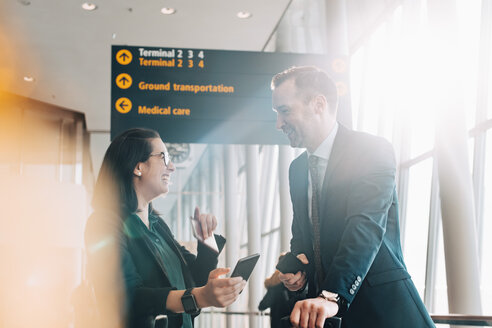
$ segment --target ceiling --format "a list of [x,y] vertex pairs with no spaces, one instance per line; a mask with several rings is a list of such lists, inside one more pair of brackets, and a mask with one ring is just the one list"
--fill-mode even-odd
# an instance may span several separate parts
[[[97,10],[89,11],[82,9],[82,1],[38,0],[0,0],[0,89],[86,114],[87,128],[91,131],[110,131],[110,93],[111,45],[123,45],[261,51],[267,43],[291,0],[266,1],[262,0],[209,0],[205,1],[175,0],[150,0],[142,1],[120,0],[94,0]],[[176,8],[176,14],[163,16],[160,9],[164,7]],[[235,15],[241,11],[251,12],[252,16],[247,19],[240,19]],[[26,82],[24,76],[34,77],[34,81]]]
[[[98,9],[91,11],[82,10],[83,0],[0,0],[0,90],[9,92],[79,112],[85,113],[87,128],[91,132],[91,151],[94,168],[98,170],[105,149],[109,143],[111,72],[111,49],[112,45],[258,51],[265,50],[285,12],[290,9],[286,15],[289,33],[295,35],[284,40],[291,40],[296,35],[318,33],[322,23],[317,24],[321,9],[329,0],[161,0],[93,0]],[[363,40],[365,34],[401,0],[346,0],[349,42],[352,48]],[[180,174],[180,181],[184,183],[203,151],[198,145],[192,145],[192,156]],[[176,8],[176,13],[172,15],[163,15],[160,10],[164,7]],[[173,193],[165,199],[162,208],[172,208],[167,203],[176,201]],[[251,12],[252,16],[247,19],[239,19],[236,14],[241,11]],[[33,82],[25,81],[23,77],[33,77]]]
[[[293,29],[303,29],[303,24],[310,25],[315,18],[309,10],[319,11],[332,0],[211,0],[203,1],[181,0],[93,0],[98,9],[89,12],[82,8],[83,0],[0,0],[0,90],[9,92],[86,114],[87,130],[95,132],[110,132],[111,45],[120,45],[233,50],[261,51],[265,49],[287,9],[298,18],[290,20]],[[371,30],[399,4],[402,0],[346,0],[348,38],[351,50],[360,45]],[[161,13],[162,7],[175,8],[177,12],[168,16]],[[247,19],[239,19],[236,14],[241,11],[251,12],[252,16]],[[33,77],[33,82],[24,81],[25,76]]]

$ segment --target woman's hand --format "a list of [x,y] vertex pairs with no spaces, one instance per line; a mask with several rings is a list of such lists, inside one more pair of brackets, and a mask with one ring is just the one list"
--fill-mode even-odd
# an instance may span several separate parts
[[201,214],[199,209],[198,206],[196,206],[193,219],[194,220],[198,223],[197,225],[199,229],[197,229],[197,233],[200,234],[203,239],[204,240],[213,235],[213,231],[214,231],[217,225],[217,221],[215,216],[212,214],[207,214],[203,213]]
[[207,284],[203,287],[195,288],[193,291],[199,308],[210,307],[208,306],[221,307],[225,307],[233,303],[238,297],[240,293],[246,285],[246,281],[242,277],[226,278],[220,278],[219,276],[226,274],[230,271],[230,268],[218,268],[210,272]]

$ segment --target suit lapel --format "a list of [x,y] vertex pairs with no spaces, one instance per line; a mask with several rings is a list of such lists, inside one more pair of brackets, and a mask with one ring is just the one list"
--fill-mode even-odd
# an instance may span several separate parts
[[[327,199],[329,190],[330,182],[336,169],[341,162],[345,153],[345,145],[347,145],[346,139],[347,139],[349,131],[341,125],[339,125],[338,131],[334,141],[333,147],[328,161],[323,182],[321,195],[322,203]],[[327,206],[320,206],[320,224],[326,216]]]

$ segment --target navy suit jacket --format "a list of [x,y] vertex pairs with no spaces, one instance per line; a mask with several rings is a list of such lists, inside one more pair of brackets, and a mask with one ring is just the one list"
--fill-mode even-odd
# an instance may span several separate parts
[[316,297],[321,289],[337,293],[348,301],[350,305],[342,320],[342,327],[393,328],[435,327],[404,265],[400,241],[398,206],[395,184],[396,165],[392,145],[382,138],[359,132],[349,130],[340,125],[334,143],[324,178],[319,205],[321,237],[321,256],[325,275],[321,286],[317,286],[314,277],[313,238],[312,227],[308,214],[308,159],[306,151],[291,163],[289,174],[290,189],[294,215],[292,229],[291,251],[295,254],[305,253],[311,265],[308,271],[308,297]]

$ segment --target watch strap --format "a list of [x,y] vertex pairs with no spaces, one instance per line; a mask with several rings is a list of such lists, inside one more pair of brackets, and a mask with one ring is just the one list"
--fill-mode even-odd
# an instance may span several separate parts
[[339,306],[338,311],[336,315],[338,317],[342,317],[348,309],[349,305],[349,304],[346,299],[342,296],[339,296],[339,298],[337,302],[338,306]]
[[343,316],[348,309],[349,305],[349,304],[346,299],[338,294],[330,292],[324,291],[323,291],[317,296],[329,301],[337,303],[338,307],[338,311],[336,315],[335,316],[339,317]]
[[181,301],[185,312],[188,314],[194,315],[199,313],[201,311],[200,310],[197,305],[194,295],[192,293],[193,288],[187,288],[181,298]]

